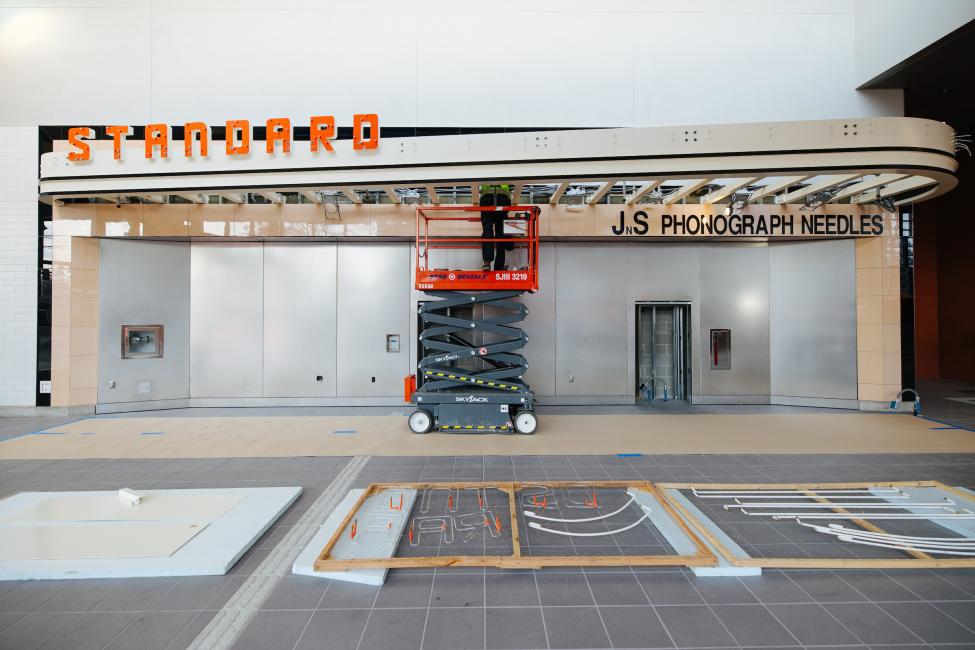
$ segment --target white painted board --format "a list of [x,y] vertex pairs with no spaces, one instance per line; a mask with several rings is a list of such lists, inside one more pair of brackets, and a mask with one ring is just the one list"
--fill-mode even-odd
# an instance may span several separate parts
[[231,494],[188,495],[184,494],[146,494],[139,504],[129,505],[120,499],[117,492],[60,496],[52,496],[21,510],[2,517],[0,521],[20,522],[35,521],[115,521],[197,519],[216,519],[241,502],[243,497]]
[[175,497],[206,500],[214,496],[235,498],[239,503],[213,518],[194,521],[185,519],[159,520],[152,522],[133,520],[124,523],[117,520],[93,522],[7,521],[8,517],[28,510],[51,498],[94,496],[117,498],[117,492],[25,492],[0,500],[0,544],[14,529],[52,527],[62,528],[69,539],[77,531],[91,528],[108,540],[120,527],[149,526],[164,523],[172,525],[197,524],[203,528],[168,556],[132,557],[133,551],[106,541],[106,549],[113,548],[114,557],[105,549],[99,551],[100,557],[43,558],[33,559],[0,559],[0,580],[13,580],[224,575],[234,564],[288,508],[302,493],[301,487],[269,487],[265,488],[194,489],[186,490],[142,490],[148,500],[159,497]]
[[57,525],[37,526],[29,525],[4,527],[0,536],[0,561],[147,558],[169,557],[195,536],[206,528],[207,523],[169,522],[134,523],[118,522],[109,525]]

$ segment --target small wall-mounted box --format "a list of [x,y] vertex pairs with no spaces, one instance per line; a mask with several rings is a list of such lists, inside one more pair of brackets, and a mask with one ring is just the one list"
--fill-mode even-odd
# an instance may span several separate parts
[[389,353],[396,353],[400,352],[400,334],[387,334],[386,339],[386,351]]
[[155,358],[163,358],[163,348],[164,330],[163,325],[122,325],[121,340],[121,358],[126,359]]

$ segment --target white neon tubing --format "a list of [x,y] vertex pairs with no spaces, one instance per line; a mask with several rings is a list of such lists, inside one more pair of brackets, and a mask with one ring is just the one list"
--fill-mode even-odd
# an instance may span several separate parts
[[717,497],[740,495],[754,495],[807,494],[812,493],[813,495],[828,494],[847,494],[851,495],[860,494],[864,495],[883,494],[903,494],[902,490],[895,488],[878,488],[874,489],[850,489],[820,490],[811,489],[807,490],[792,489],[788,490],[702,490],[692,489],[692,493],[696,496]]
[[[819,497],[826,498],[861,499],[886,500],[887,499],[909,499],[909,495],[898,493],[889,493],[891,494],[877,495],[868,494],[860,495],[847,494],[841,495],[820,495],[816,494],[806,495],[770,495],[748,494],[734,494],[726,496],[721,496],[720,498],[732,498],[736,499],[745,498],[754,498],[783,499],[781,500],[811,499]],[[719,498],[717,495],[698,495],[702,498]]]
[[[838,529],[799,522],[801,525],[812,528],[818,532],[838,537],[849,537],[893,544],[914,545],[929,547],[948,548],[966,550],[975,550],[975,544],[968,542],[964,542],[963,538],[913,538],[888,534],[883,534],[866,531],[860,531],[841,527]],[[953,539],[962,540],[954,543]]]
[[838,538],[842,541],[875,547],[884,548],[892,550],[911,551],[932,553],[945,555],[966,556],[975,556],[975,552],[951,551],[931,548],[920,546],[902,546],[866,541],[851,538],[847,536],[841,536]]
[[650,514],[648,511],[645,515],[633,523],[625,527],[610,531],[589,533],[579,533],[567,531],[561,531],[549,529],[536,522],[529,522],[528,526],[534,529],[553,534],[574,537],[598,537],[617,534],[630,530],[649,518]]
[[631,496],[630,500],[619,509],[611,513],[599,516],[589,518],[569,519],[551,518],[539,515],[533,512],[527,511],[522,511],[525,517],[547,521],[561,523],[579,523],[596,521],[608,518],[620,513],[636,500]]
[[813,509],[834,508],[838,507],[847,508],[892,509],[927,508],[945,508],[956,505],[953,501],[947,500],[943,503],[917,503],[895,504],[885,503],[881,504],[867,503],[768,503],[764,502],[752,503],[725,504],[724,509],[747,508],[784,508],[782,507]]
[[[975,538],[969,537],[946,538],[940,537],[909,536],[905,535],[900,535],[889,533],[877,533],[870,531],[862,531],[855,529],[850,529],[838,524],[829,524],[827,528],[842,531],[849,531],[856,534],[885,535],[892,537],[904,539],[925,540],[947,540],[970,543],[975,543]],[[814,524],[809,524],[809,526],[819,526]]]
[[751,513],[763,516],[769,516],[776,520],[795,519],[856,520],[916,520],[939,519],[975,519],[975,513],[956,513],[894,514],[822,513],[809,514],[805,513]]

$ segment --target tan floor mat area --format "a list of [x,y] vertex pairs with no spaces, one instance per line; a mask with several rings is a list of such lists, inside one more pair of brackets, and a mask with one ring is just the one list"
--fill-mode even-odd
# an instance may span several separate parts
[[890,453],[975,452],[975,432],[947,428],[936,422],[908,415],[860,413],[810,414],[686,415],[541,415],[539,432],[531,436],[488,434],[412,434],[404,416],[290,417],[184,417],[90,418],[51,429],[62,434],[26,435],[0,443],[0,459],[285,457],[373,455],[384,456],[598,454],[633,453],[659,454],[670,453]]

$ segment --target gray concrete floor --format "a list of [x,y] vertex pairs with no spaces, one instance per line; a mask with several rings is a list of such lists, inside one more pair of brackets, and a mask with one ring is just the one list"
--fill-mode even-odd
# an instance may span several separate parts
[[[697,578],[684,568],[619,568],[522,571],[467,569],[393,570],[382,588],[295,576],[285,577],[244,630],[235,648],[461,649],[468,648],[747,648],[756,647],[975,648],[975,570],[841,571],[815,570],[767,571],[759,578]],[[0,648],[185,648],[279,542],[346,463],[348,458],[250,459],[0,461],[0,498],[23,490],[60,490],[301,485],[306,492],[225,577],[21,582],[0,582]],[[375,481],[618,479],[640,478],[658,481],[841,481],[935,479],[954,485],[975,486],[975,454],[878,455],[791,455],[399,457],[372,458],[356,479],[356,487]]]
[[[950,425],[963,427],[975,431],[975,383],[949,380],[921,380],[918,386],[922,407],[922,415]],[[974,401],[967,403],[958,401],[951,398],[967,398]]]

